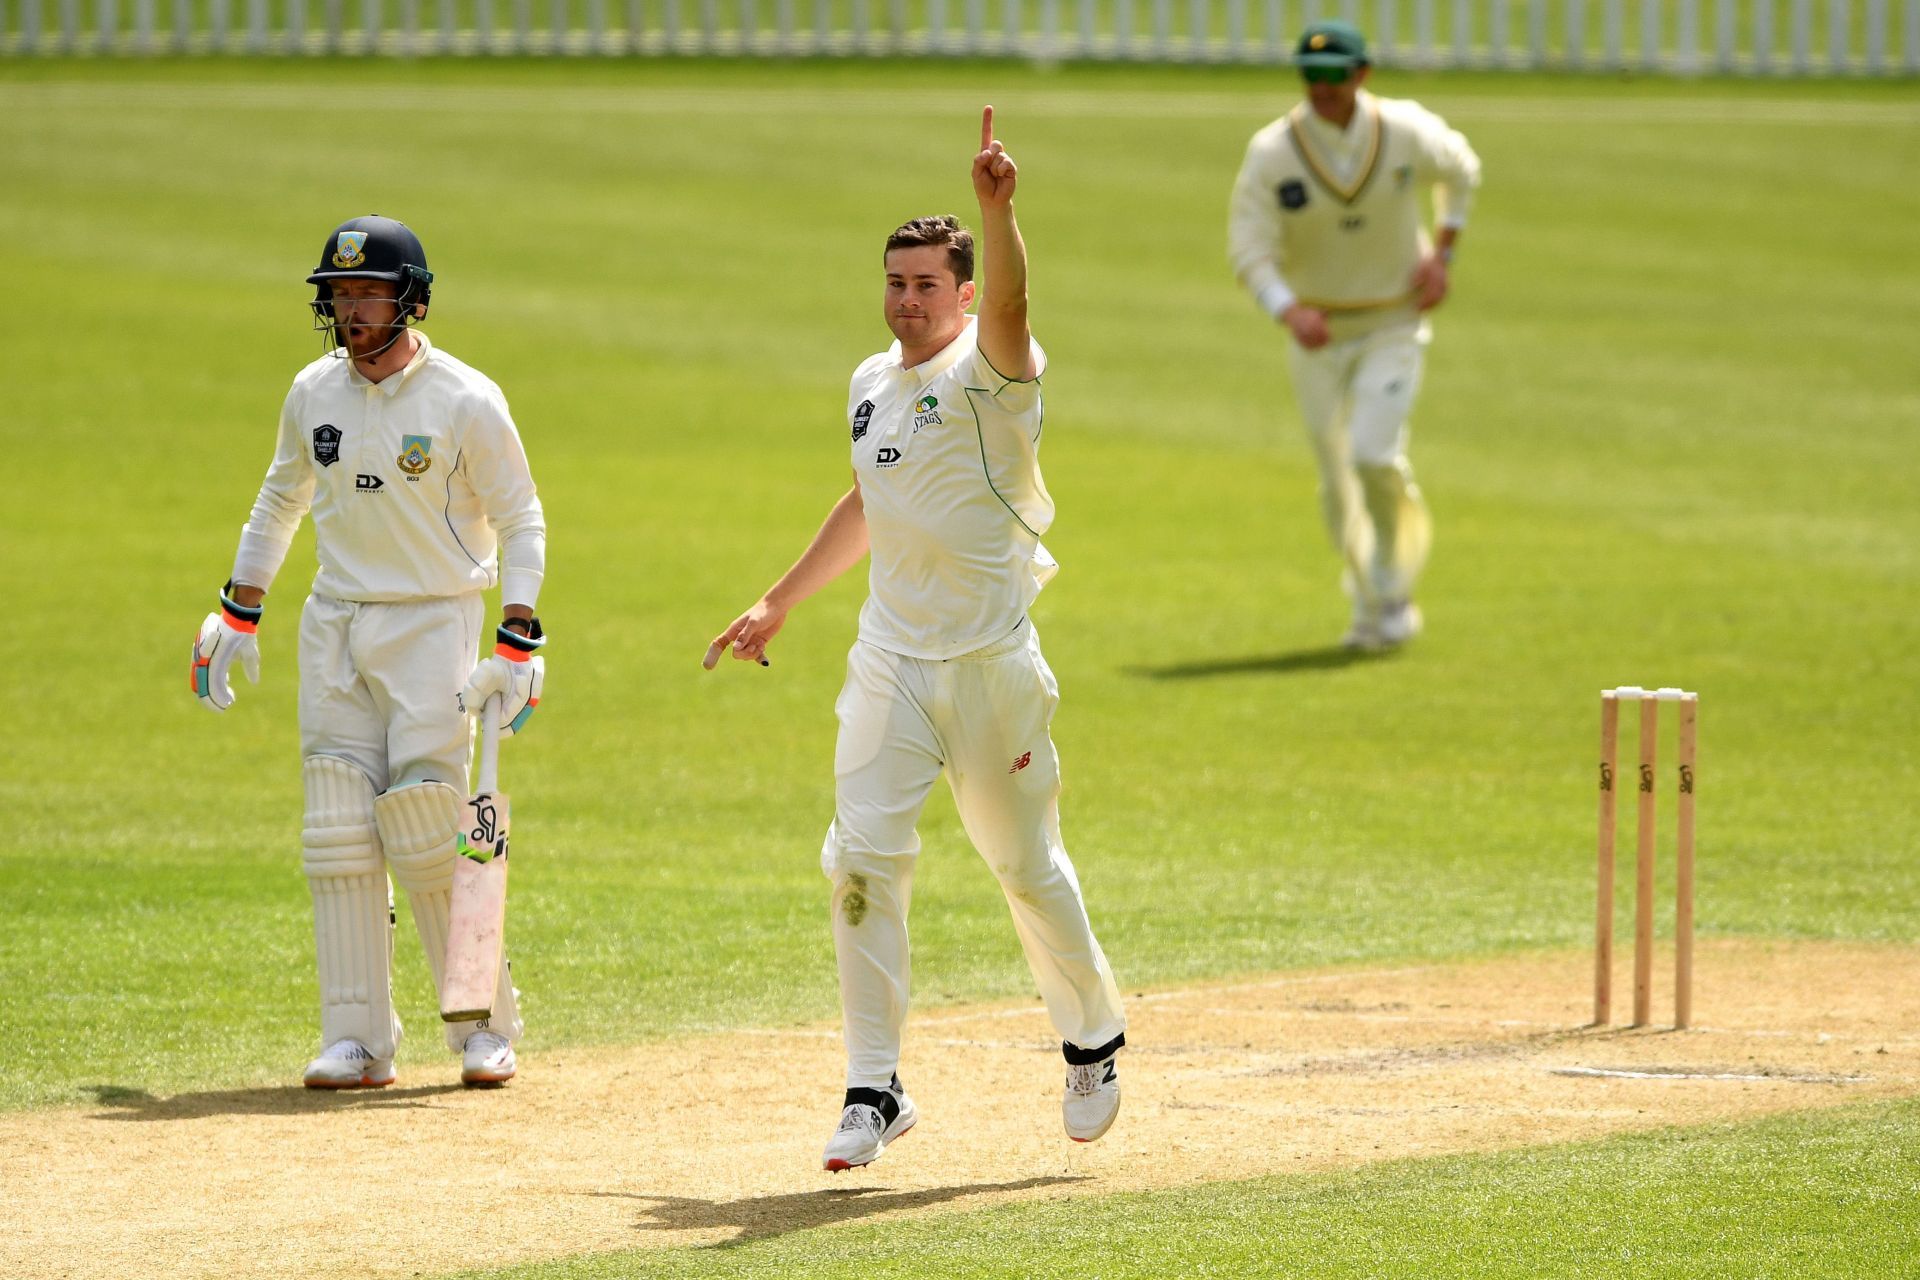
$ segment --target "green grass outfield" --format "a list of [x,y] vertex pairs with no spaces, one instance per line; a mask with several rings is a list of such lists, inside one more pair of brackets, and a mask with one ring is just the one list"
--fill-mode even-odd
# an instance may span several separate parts
[[[1912,86],[1384,77],[1467,130],[1488,168],[1415,423],[1414,458],[1438,520],[1424,640],[1401,657],[1345,665],[1325,653],[1345,622],[1278,342],[1224,268],[1224,200],[1247,135],[1288,104],[1289,83],[1258,72],[899,65],[139,63],[9,64],[0,83],[0,241],[7,245],[0,436],[11,481],[0,537],[16,618],[0,764],[0,975],[8,1053],[0,1107],[83,1101],[99,1086],[164,1090],[287,1081],[313,1048],[311,939],[301,873],[293,628],[313,556],[304,533],[268,605],[264,683],[216,720],[185,691],[186,643],[227,571],[290,375],[316,353],[300,281],[334,222],[376,208],[420,229],[438,275],[432,335],[505,386],[533,458],[551,523],[549,694],[532,734],[506,748],[519,836],[512,933],[533,1051],[833,1015],[836,1004],[816,851],[831,809],[832,704],[863,583],[855,573],[793,618],[768,669],[698,670],[704,643],[794,557],[845,482],[844,378],[886,336],[878,318],[878,241],[906,216],[969,207],[966,168],[983,99],[1022,166],[1021,216],[1033,255],[1036,332],[1051,352],[1046,470],[1062,513],[1048,544],[1066,566],[1034,614],[1063,687],[1064,822],[1097,926],[1127,988],[1317,964],[1485,954],[1583,942],[1590,927],[1594,692],[1611,683],[1682,683],[1702,691],[1700,928],[1709,934],[1910,940],[1920,931],[1920,845],[1912,826],[1920,704],[1920,381],[1915,369],[1920,92]],[[937,792],[915,895],[919,1006],[1029,991],[1000,894]],[[1808,1177],[1835,1176],[1915,1128],[1911,1107],[1826,1119]],[[1207,1191],[1113,1206],[1174,1240],[1210,1241]],[[402,1063],[438,1053],[423,967],[405,930],[398,968],[412,1032]],[[1543,1196],[1576,1152],[1447,1166]],[[1367,1203],[1422,1167],[1314,1185]],[[1706,1164],[1794,1129],[1703,1136]],[[1221,1194],[1222,1212],[1280,1193],[1272,1182]],[[1440,1226],[1447,1212],[1414,1198],[1390,1210]],[[1560,1254],[1536,1254],[1504,1273],[1555,1272]]]

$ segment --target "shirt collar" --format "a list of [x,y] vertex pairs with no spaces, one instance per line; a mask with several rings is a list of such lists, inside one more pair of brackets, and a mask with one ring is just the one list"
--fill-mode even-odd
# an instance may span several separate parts
[[892,367],[906,377],[916,380],[918,386],[924,387],[936,377],[946,372],[977,343],[977,318],[968,313],[961,332],[934,356],[909,370],[901,366],[902,352],[901,345],[897,339],[889,346],[888,355]]
[[350,359],[346,361],[350,386],[377,389],[390,398],[395,395],[404,383],[408,381],[415,372],[425,364],[432,350],[432,344],[424,332],[415,329],[411,330],[418,343],[414,356],[405,367],[378,383],[371,382],[360,373],[355,362]]
[[1327,120],[1312,109],[1311,104],[1305,104],[1303,115],[1311,126],[1331,140],[1336,140],[1342,145],[1350,147],[1356,144],[1370,126],[1370,119],[1375,110],[1372,93],[1363,89],[1356,92],[1356,108],[1353,116],[1344,127]]

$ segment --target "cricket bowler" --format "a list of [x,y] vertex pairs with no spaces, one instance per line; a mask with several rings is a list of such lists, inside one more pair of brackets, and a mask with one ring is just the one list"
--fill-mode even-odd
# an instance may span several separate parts
[[[1318,465],[1323,519],[1343,562],[1343,586],[1352,604],[1352,620],[1342,644],[1361,651],[1398,646],[1420,633],[1423,617],[1412,596],[1432,540],[1429,514],[1408,459],[1409,420],[1431,335],[1428,313],[1446,299],[1451,266],[1480,174],[1480,162],[1463,136],[1416,102],[1375,97],[1364,88],[1370,69],[1363,34],[1346,23],[1328,20],[1305,28],[1294,59],[1305,81],[1305,100],[1253,136],[1232,192],[1228,232],[1231,266],[1264,311],[1287,330],[1292,381]],[[1430,236],[1420,203],[1433,190],[1438,227]]]
[[[544,676],[543,633],[534,611],[545,570],[545,523],[527,459],[501,390],[483,375],[432,344],[418,326],[427,317],[432,279],[419,238],[398,220],[372,215],[348,221],[329,235],[313,274],[313,315],[327,352],[296,375],[281,412],[275,454],[241,535],[230,580],[195,638],[191,682],[202,705],[219,712],[233,705],[230,671],[236,662],[256,684],[266,598],[303,515],[314,515],[318,569],[298,626],[299,719],[305,799],[301,857],[311,893],[320,994],[320,1051],[303,1073],[310,1088],[347,1089],[390,1085],[402,1029],[392,994],[393,879],[406,893],[437,988],[443,980],[458,826],[466,795],[473,714],[497,697],[503,736],[523,729],[539,700]],[[445,1025],[448,1046],[462,1056],[462,1081],[474,1086],[511,1079],[522,1025],[508,968],[502,961],[490,1018]],[[499,585],[503,604],[493,654],[476,664],[484,613],[483,592]]]
[[1038,465],[1045,357],[1028,326],[1027,257],[1012,209],[1017,167],[993,133],[989,106],[971,169],[985,251],[984,290],[975,316],[974,237],[952,216],[917,218],[890,234],[884,252],[883,314],[894,344],[858,365],[846,404],[854,478],[801,558],[759,601],[715,638],[709,652],[761,663],[792,608],[871,553],[869,591],[837,704],[835,812],[823,848],[849,1063],[843,1108],[822,1160],[830,1172],[867,1165],[918,1119],[898,1074],[910,989],[907,914],[919,841],[916,822],[935,780],[945,774],[969,838],[1000,881],[1030,968],[1060,1037],[1067,1068],[1063,1115],[1067,1136],[1086,1143],[1108,1132],[1121,1101],[1114,1057],[1124,1044],[1125,1016],[1111,970],[1092,929],[1058,825],[1059,764],[1048,732],[1059,691],[1026,611],[1058,566],[1039,543],[1055,513]]

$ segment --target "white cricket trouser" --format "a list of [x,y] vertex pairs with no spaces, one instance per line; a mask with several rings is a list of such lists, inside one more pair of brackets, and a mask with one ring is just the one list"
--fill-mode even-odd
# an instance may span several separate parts
[[[485,600],[477,593],[413,602],[351,602],[311,593],[302,612],[299,640],[299,715],[303,758],[328,757],[346,762],[366,776],[373,796],[407,784],[436,781],[465,797],[473,729],[456,696],[476,662]],[[399,1018],[392,1013],[385,930],[374,927],[375,894],[390,901],[386,871],[408,892],[421,940],[437,982],[443,963],[446,906],[455,828],[450,821],[443,841],[424,831],[415,850],[382,849],[368,813],[365,818],[367,850],[362,859],[306,858],[315,900],[317,957],[321,974],[323,1043],[349,1036],[362,1040],[377,1057],[389,1057],[400,1038]],[[516,1041],[523,1030],[505,963],[490,1028]],[[478,1023],[457,1023],[444,1027],[448,1047],[457,1049]],[[351,812],[338,821],[359,824],[361,815]]]
[[1113,975],[1090,926],[1077,879],[1061,839],[1058,815],[1059,767],[1048,730],[1059,692],[1028,621],[1007,639],[949,661],[916,660],[858,641],[849,654],[847,680],[837,702],[836,813],[822,850],[822,866],[833,885],[831,908],[849,1060],[847,1087],[885,1087],[897,1068],[911,987],[907,921],[914,865],[920,846],[915,825],[933,784],[944,770],[970,840],[1001,882],[1028,964],[1062,1040],[1092,1049],[1122,1033],[1126,1021]]
[[358,603],[312,594],[303,609],[299,641],[300,692],[299,711],[303,756],[327,755],[345,759],[365,772],[377,793],[404,782],[440,781],[467,795],[471,723],[458,704],[458,694],[476,663],[485,602],[478,593],[418,602]]
[[1322,513],[1332,542],[1343,558],[1345,587],[1360,607],[1373,608],[1382,602],[1409,600],[1431,545],[1431,520],[1407,456],[1410,415],[1423,373],[1425,329],[1397,325],[1309,352],[1294,342],[1287,343],[1296,394],[1319,467]]

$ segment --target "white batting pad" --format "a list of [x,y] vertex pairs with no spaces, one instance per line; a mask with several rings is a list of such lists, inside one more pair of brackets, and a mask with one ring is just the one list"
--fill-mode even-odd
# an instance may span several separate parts
[[[373,813],[396,882],[407,892],[412,914],[433,977],[436,1000],[444,983],[452,884],[456,854],[456,835],[465,807],[465,799],[444,783],[421,782],[392,789],[372,801]],[[519,1038],[521,1027],[508,968],[502,963],[493,1014],[485,1025],[512,1040]],[[445,1023],[448,1046],[458,1051],[480,1022]]]
[[305,815],[302,832],[303,864],[312,896],[321,1008],[321,1040],[328,1044],[343,1038],[357,1039],[377,1058],[393,1058],[402,1032],[391,1001],[392,906],[373,816],[373,789],[367,777],[354,766],[334,757],[314,756],[304,762]]

